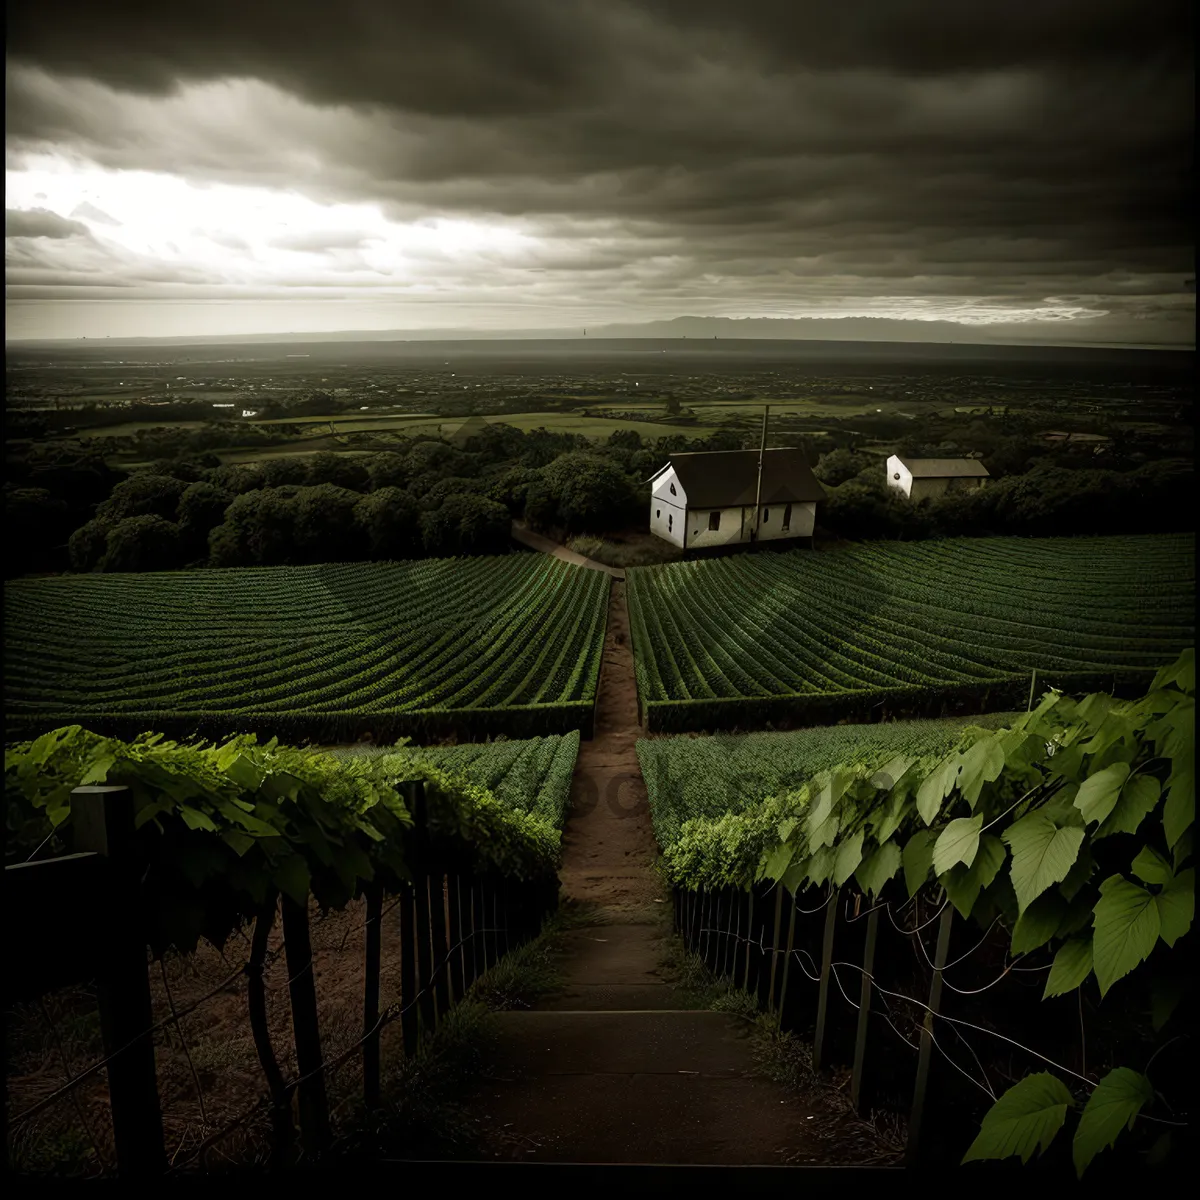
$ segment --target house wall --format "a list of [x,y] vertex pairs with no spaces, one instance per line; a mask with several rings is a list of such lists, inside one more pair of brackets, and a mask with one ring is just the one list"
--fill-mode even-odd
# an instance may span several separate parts
[[[749,531],[754,509],[739,506],[715,510],[691,509],[687,510],[687,548],[693,548],[733,544],[749,540]],[[720,529],[715,531],[709,529],[711,511],[720,512]]]
[[[786,506],[781,504],[764,506],[758,537],[759,541],[781,540],[811,536],[814,530],[816,503],[793,503],[788,528],[784,529],[782,524]],[[747,510],[747,541],[753,517],[753,508]]]
[[[749,543],[752,539],[754,516],[753,505],[715,510],[721,512],[720,529],[715,531],[709,529],[710,510],[687,510],[687,548]],[[783,518],[786,508],[783,504],[764,506],[758,536],[759,541],[783,540],[811,536],[814,528],[816,503],[793,503],[787,530],[783,528]]]
[[[661,498],[682,508],[686,507],[687,499],[682,484],[678,481],[674,469],[668,466],[662,473],[653,480],[651,487],[651,501]],[[676,489],[674,493],[670,492],[672,487]]]
[[946,478],[915,478],[911,480],[911,486],[908,496],[914,502],[929,499],[943,495],[947,490],[950,480]]
[[886,461],[886,481],[888,486],[900,491],[906,496],[910,496],[913,480],[911,473],[896,455],[892,455]]
[[686,510],[672,500],[652,495],[650,509],[650,530],[652,534],[681,547],[685,545]]

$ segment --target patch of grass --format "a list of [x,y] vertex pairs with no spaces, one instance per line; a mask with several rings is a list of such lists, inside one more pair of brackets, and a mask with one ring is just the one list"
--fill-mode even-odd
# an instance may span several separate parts
[[811,1045],[791,1032],[780,1030],[777,1016],[760,1010],[755,996],[735,986],[729,978],[712,973],[701,957],[686,950],[676,938],[666,966],[683,1006],[728,1013],[753,1024],[755,1066],[761,1074],[782,1086],[815,1111],[809,1129],[824,1146],[820,1155],[797,1161],[818,1162],[828,1165],[898,1165],[904,1153],[905,1126],[902,1118],[890,1113],[872,1113],[868,1119],[857,1114],[849,1101],[849,1074],[844,1071],[827,1078],[813,1070]]
[[560,988],[562,981],[555,959],[558,935],[572,929],[605,922],[604,914],[595,906],[566,903],[546,921],[541,935],[510,952],[472,985],[463,1001],[448,1012],[411,1060],[402,1058],[385,1063],[382,1107],[374,1112],[361,1112],[351,1131],[340,1140],[333,1153],[350,1158],[405,1158],[473,1160],[481,1157],[481,1127],[464,1106],[463,1098],[478,1080],[493,1038],[492,1013],[527,1008]]
[[569,549],[604,565],[620,568],[655,565],[679,560],[683,554],[679,548],[657,539],[629,543],[588,536],[582,536],[571,539],[567,544]]

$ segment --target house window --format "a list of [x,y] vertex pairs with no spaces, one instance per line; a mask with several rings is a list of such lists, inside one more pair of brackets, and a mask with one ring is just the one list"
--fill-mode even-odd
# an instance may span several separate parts
[[670,494],[677,495],[675,484],[673,482],[669,485],[670,487]]
[[788,503],[785,507],[782,524],[782,529],[787,532],[790,528],[790,523],[792,512],[792,504]]
[[719,511],[710,512],[709,523],[708,527],[710,531],[719,531],[720,525],[720,517],[721,515]]
[[673,515],[669,513],[668,520],[668,532],[672,532],[673,519]]
[[763,513],[763,524],[766,524],[769,520],[769,508],[764,508]]

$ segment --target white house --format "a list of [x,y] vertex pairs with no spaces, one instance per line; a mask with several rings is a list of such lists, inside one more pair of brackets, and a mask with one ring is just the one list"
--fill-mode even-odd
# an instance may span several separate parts
[[761,516],[756,536],[755,509],[759,455],[757,450],[703,452],[676,454],[651,478],[650,530],[653,534],[686,549],[812,536],[817,503],[825,499],[825,493],[799,449],[771,449],[764,451],[761,493]]
[[949,491],[970,490],[981,487],[990,476],[988,470],[979,460],[970,458],[904,459],[894,453],[886,460],[887,484],[914,501],[940,496]]

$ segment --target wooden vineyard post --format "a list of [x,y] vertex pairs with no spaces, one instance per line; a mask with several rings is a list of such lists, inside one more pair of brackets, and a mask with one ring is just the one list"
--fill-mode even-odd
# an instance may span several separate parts
[[417,984],[417,941],[415,933],[415,890],[413,884],[406,884],[400,893],[398,906],[401,935],[401,1024],[406,1057],[412,1057],[417,1050],[419,1017],[416,1005]]
[[366,918],[364,960],[363,1040],[362,1055],[364,1104],[369,1108],[376,1108],[380,1101],[380,1032],[378,1028],[381,961],[381,938],[383,891],[381,883],[377,877],[366,889]]
[[784,955],[782,976],[778,1002],[778,1008],[781,1024],[784,1016],[788,981],[794,949],[794,938],[797,909],[797,898],[793,894],[789,906],[789,913],[788,930]]
[[781,884],[776,884],[776,898],[773,922],[773,931],[771,943],[771,958],[768,989],[768,1009],[772,1012],[776,1011],[776,985],[778,970],[778,961],[780,953],[780,941],[782,910],[782,900],[784,889]]
[[440,868],[428,878],[431,924],[432,958],[432,973],[435,1019],[439,1021],[450,1008],[450,995],[449,942],[447,934],[446,903],[446,875]]
[[461,876],[457,872],[448,879],[447,893],[448,897],[448,936],[450,944],[450,983],[453,1001],[461,1002],[464,997],[467,984],[463,944],[463,916]]
[[[726,950],[723,967],[723,973],[733,979],[735,974],[737,955],[739,947],[738,934],[740,934],[740,904],[737,891],[730,887],[727,914]],[[735,928],[735,909],[737,914]]]
[[743,981],[742,987],[744,991],[749,991],[751,957],[753,948],[754,893],[752,889],[747,894],[747,920],[746,939],[744,945],[745,956],[744,960]]
[[700,934],[700,905],[703,894],[693,891],[689,891],[691,937],[689,947],[694,954],[698,951]]
[[876,908],[868,913],[863,960],[863,965],[851,1087],[851,1103],[860,1115],[869,1104],[870,1087],[867,1072],[867,1054],[870,1031],[870,1014],[873,986],[874,961],[880,911]]
[[319,1153],[329,1143],[331,1132],[322,1055],[307,903],[301,904],[285,895],[282,900],[283,924],[294,1037],[300,1081],[298,1087],[301,1132],[305,1148],[310,1153]]
[[909,1121],[905,1160],[906,1166],[916,1165],[922,1154],[921,1135],[927,1097],[933,1048],[933,1024],[940,1007],[944,969],[948,955],[954,910],[947,900],[940,920],[928,1005],[922,1025],[918,1063],[913,1102]]
[[417,875],[415,885],[416,947],[418,1006],[424,1036],[428,1035],[436,1025],[435,996],[433,984],[431,928],[430,877],[423,872]]
[[147,967],[147,945],[142,935],[142,916],[139,911],[133,797],[127,786],[85,786],[72,789],[71,802],[74,848],[79,853],[94,853],[107,859],[111,904],[104,923],[97,981],[98,1003],[119,1172],[123,1178],[161,1174],[167,1167],[152,1034],[153,1014]]
[[839,907],[839,893],[835,888],[827,905],[825,922],[821,969],[819,978],[818,1005],[813,1045],[812,1061],[814,1071],[821,1071],[825,1039],[828,1008],[829,983],[832,970],[832,961],[836,923]]

